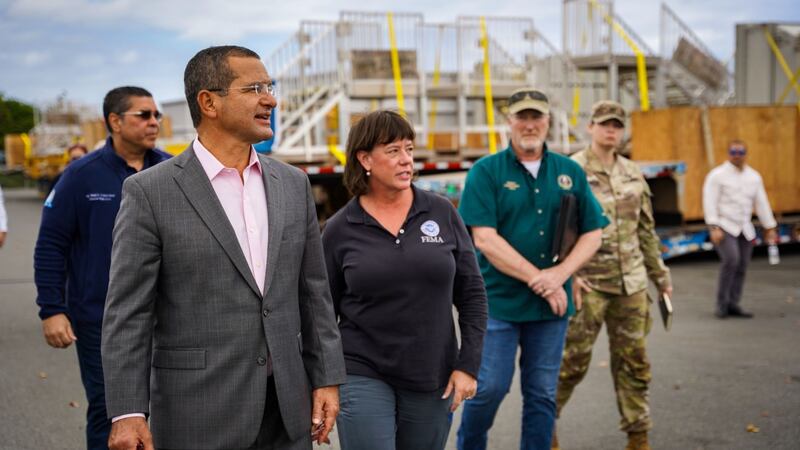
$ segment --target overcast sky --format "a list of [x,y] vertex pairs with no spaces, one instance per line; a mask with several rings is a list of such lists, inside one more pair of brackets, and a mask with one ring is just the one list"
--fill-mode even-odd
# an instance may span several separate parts
[[[128,84],[139,85],[152,91],[158,102],[182,98],[182,73],[188,59],[199,50],[210,45],[237,44],[246,46],[266,57],[293,33],[302,19],[335,20],[342,10],[363,10],[365,5],[372,11],[420,12],[428,22],[454,22],[459,15],[484,15],[533,18],[535,26],[557,47],[561,46],[562,1],[553,0],[466,0],[342,1],[148,0],[0,0],[0,90],[4,95],[39,104],[50,101],[63,92],[68,98],[92,105],[99,105],[105,92],[116,86]],[[727,60],[734,54],[734,24],[773,21],[800,22],[800,3],[796,0],[668,0],[667,5],[676,12],[713,51],[720,60]],[[618,0],[613,4],[616,11],[654,50],[659,48],[659,15],[661,2],[652,0]]]

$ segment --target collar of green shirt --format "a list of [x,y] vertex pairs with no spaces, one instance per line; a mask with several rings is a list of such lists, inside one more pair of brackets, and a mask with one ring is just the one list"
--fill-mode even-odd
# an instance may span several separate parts
[[[521,165],[521,162],[518,157],[510,141],[508,146],[505,150],[509,156],[507,157],[516,162]],[[543,164],[549,154],[549,150],[546,142],[543,142],[542,156],[541,160]]]

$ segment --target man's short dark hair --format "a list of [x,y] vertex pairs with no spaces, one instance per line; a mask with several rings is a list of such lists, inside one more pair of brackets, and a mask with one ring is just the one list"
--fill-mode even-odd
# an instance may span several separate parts
[[127,111],[130,107],[130,97],[148,97],[152,98],[152,94],[144,88],[132,86],[122,86],[110,90],[105,96],[103,104],[103,114],[106,127],[109,133],[113,133],[109,121],[109,117],[111,113],[120,114]]
[[199,51],[187,64],[184,75],[185,94],[194,127],[199,125],[202,117],[197,99],[198,93],[204,89],[221,89],[229,87],[236,75],[231,69],[228,61],[228,57],[248,57],[260,59],[259,55],[253,51],[239,46],[215,46]]
[[359,151],[371,152],[376,146],[388,144],[403,139],[415,140],[415,131],[409,121],[395,111],[379,110],[369,114],[353,125],[349,133],[346,146],[346,162],[343,177],[343,183],[350,193],[355,196],[361,195],[368,192],[368,183],[366,171],[358,160],[357,155]]

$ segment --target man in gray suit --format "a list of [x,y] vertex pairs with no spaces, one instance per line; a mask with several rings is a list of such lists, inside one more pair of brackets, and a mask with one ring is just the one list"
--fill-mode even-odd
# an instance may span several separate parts
[[108,413],[113,422],[109,445],[113,449],[309,449],[314,441],[326,443],[338,412],[338,385],[345,381],[344,362],[326,276],[314,201],[308,179],[300,170],[256,153],[251,144],[270,138],[269,117],[276,104],[273,85],[257,54],[242,47],[225,46],[203,49],[188,62],[184,78],[186,96],[198,137],[186,151],[168,162],[126,180],[114,234],[110,280],[103,327],[102,348]]

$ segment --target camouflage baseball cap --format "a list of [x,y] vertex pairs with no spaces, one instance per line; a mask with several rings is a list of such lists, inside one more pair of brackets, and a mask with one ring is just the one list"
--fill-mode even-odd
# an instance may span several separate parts
[[544,93],[537,89],[531,88],[525,88],[514,91],[508,99],[508,110],[511,115],[527,109],[532,109],[540,112],[543,114],[549,114],[549,102],[548,98]]
[[591,119],[593,123],[602,123],[613,119],[617,120],[624,125],[625,123],[626,112],[622,105],[613,101],[604,100],[598,102],[593,105]]

